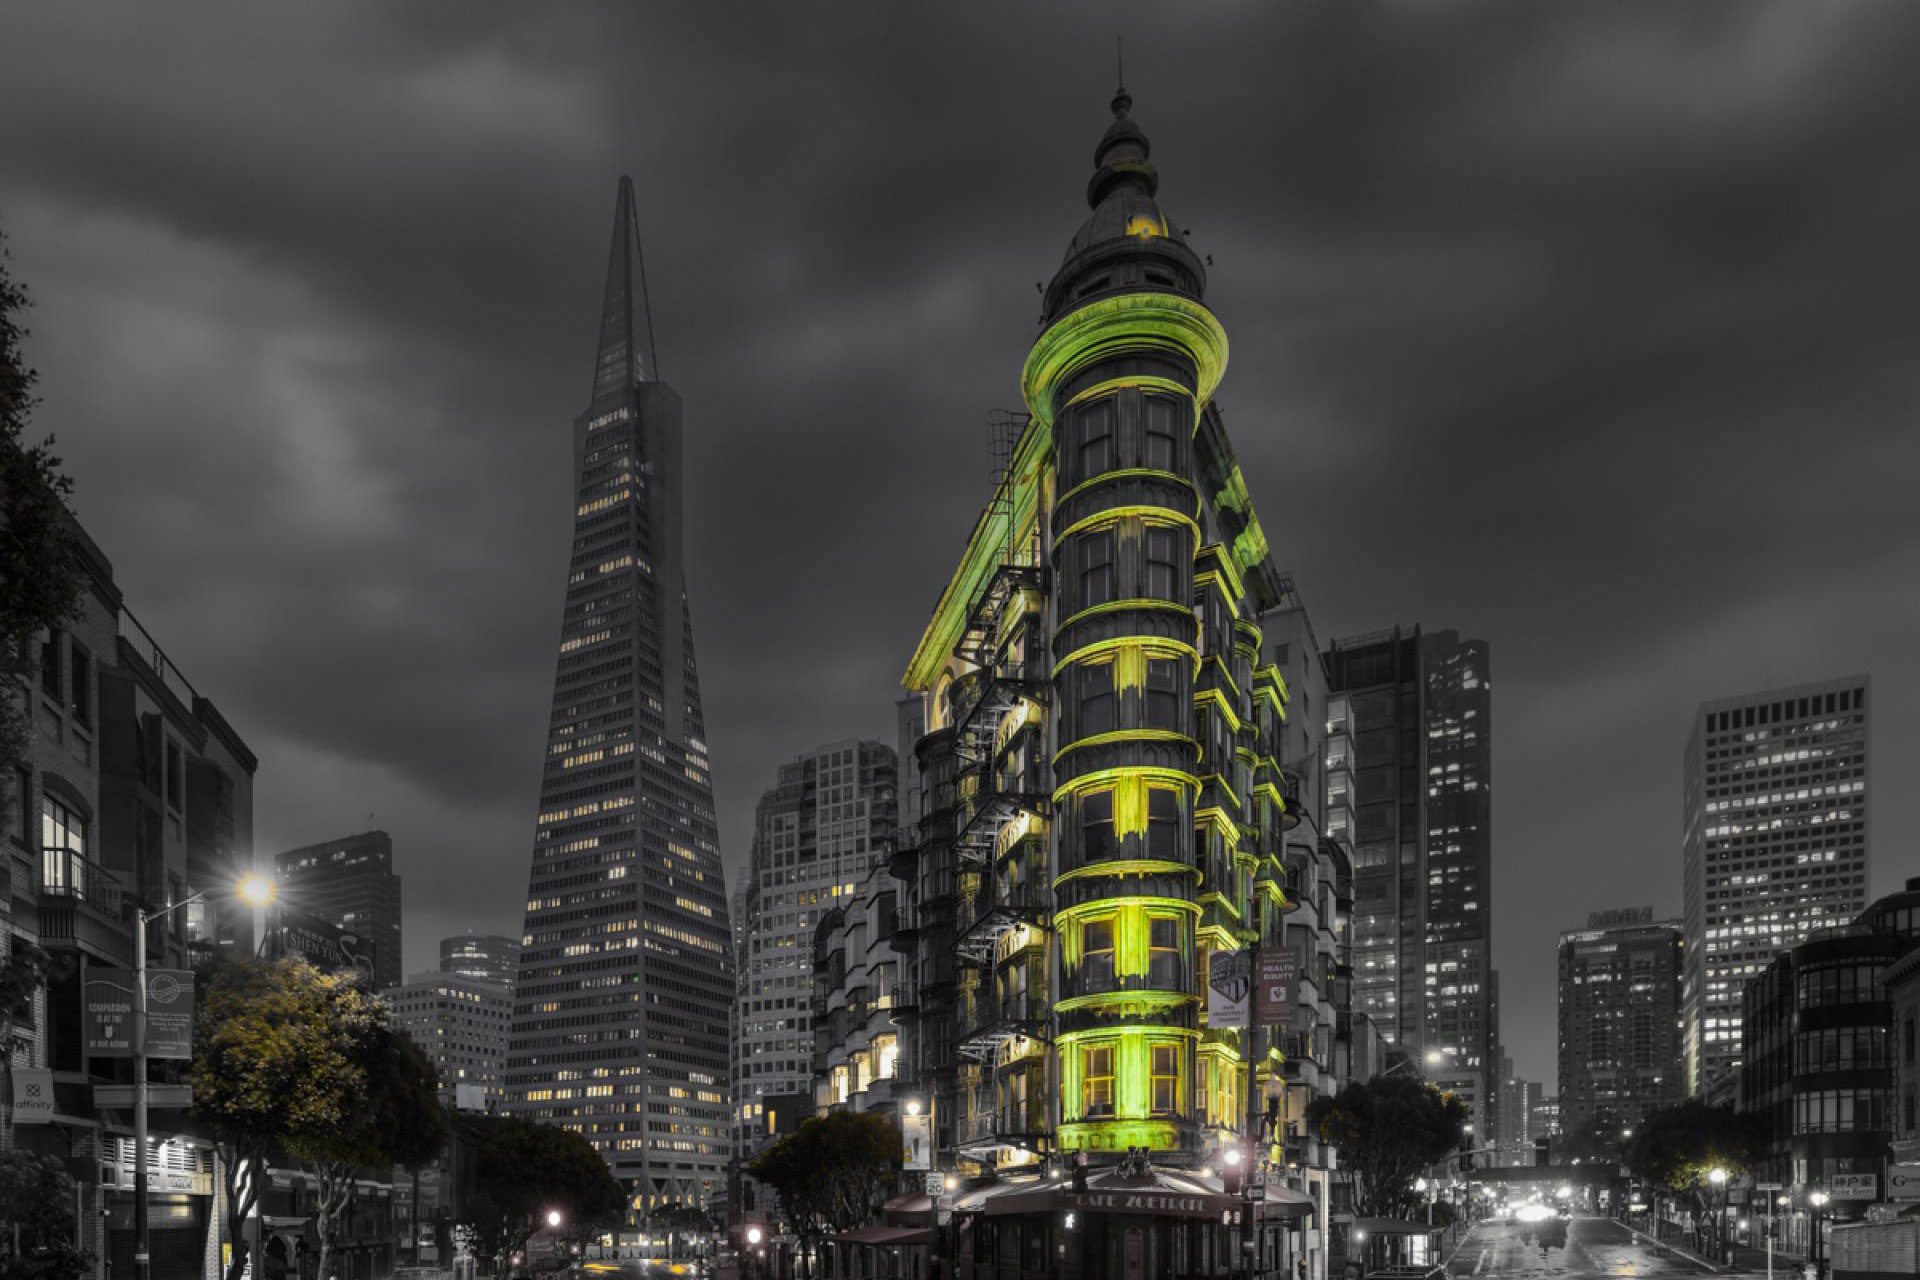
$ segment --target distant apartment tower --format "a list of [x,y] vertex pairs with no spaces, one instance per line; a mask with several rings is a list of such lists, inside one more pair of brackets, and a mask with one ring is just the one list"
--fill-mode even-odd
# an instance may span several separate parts
[[1498,1130],[1494,1142],[1496,1150],[1494,1163],[1501,1166],[1525,1166],[1534,1164],[1535,1154],[1533,1145],[1535,1112],[1543,1097],[1543,1087],[1539,1082],[1526,1080],[1516,1074],[1510,1059],[1503,1056],[1498,1109]]
[[1353,1008],[1373,1019],[1388,1038],[1418,1055],[1439,1053],[1439,1062],[1426,1068],[1430,1080],[1467,1100],[1484,1137],[1492,1140],[1498,1076],[1495,980],[1492,961],[1490,645],[1450,631],[1423,632],[1416,626],[1335,642],[1326,655],[1332,699],[1330,718],[1352,745],[1341,772],[1354,822]]
[[507,986],[455,971],[418,975],[381,993],[397,1026],[406,1033],[434,1064],[439,1078],[439,1095],[444,1105],[463,1110],[495,1111],[504,1099],[504,1073],[512,1013],[512,996]]
[[766,1132],[759,1120],[769,1097],[812,1094],[815,1043],[813,1021],[815,932],[825,916],[849,903],[876,864],[885,860],[897,818],[897,772],[895,751],[880,741],[842,741],[818,748],[780,767],[774,784],[758,802],[739,933],[738,1018],[734,1090],[736,1154],[744,1158],[756,1135]]
[[399,984],[402,976],[402,879],[393,869],[393,848],[388,832],[376,830],[278,853],[276,860],[280,895],[287,907],[304,912],[372,944],[373,984],[377,989]]
[[1558,954],[1559,1080],[1562,1124],[1571,1133],[1598,1116],[1631,1128],[1643,1122],[1650,1112],[1678,1101],[1681,1093],[1680,1004],[1682,932],[1678,921],[1654,921],[1652,907],[1591,913],[1586,929],[1561,933]]
[[517,940],[499,935],[462,934],[443,939],[440,945],[440,972],[464,975],[511,989],[515,980],[521,947]]
[[656,363],[631,180],[619,183],[591,398],[572,423],[569,504],[574,508],[549,727],[544,741],[540,807],[534,834],[508,1072],[508,1111],[584,1133],[630,1192],[630,1230],[662,1203],[702,1206],[723,1187],[726,1167],[732,946],[685,572],[681,402]]
[[1683,818],[1685,945],[1682,996],[1686,1094],[1699,1096],[1740,1063],[1742,984],[1814,931],[1849,921],[1867,905],[1869,859],[1869,678],[1863,675],[1703,703],[1697,711],[1684,760]]

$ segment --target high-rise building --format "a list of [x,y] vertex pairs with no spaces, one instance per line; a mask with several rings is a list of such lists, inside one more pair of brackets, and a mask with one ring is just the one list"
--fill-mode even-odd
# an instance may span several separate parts
[[631,182],[621,179],[591,397],[573,425],[574,527],[567,572],[508,1066],[508,1110],[583,1132],[632,1193],[636,1217],[667,1201],[699,1205],[723,1186],[727,1159],[729,1016],[734,990],[730,932],[685,577],[681,469],[681,401],[658,375]]
[[[894,944],[911,958],[909,990],[894,1020],[908,1029],[907,1067],[929,1106],[940,1158],[1018,1173],[1055,1150],[1085,1152],[1096,1167],[1145,1147],[1158,1167],[1186,1166],[1194,1177],[1247,1129],[1250,1099],[1284,1094],[1276,1036],[1209,1024],[1204,996],[1211,957],[1255,943],[1277,951],[1287,947],[1289,794],[1296,793],[1281,756],[1289,689],[1263,648],[1265,620],[1285,595],[1213,395],[1227,360],[1224,328],[1204,303],[1206,268],[1156,201],[1158,177],[1124,91],[1096,152],[1087,216],[1041,300],[1042,328],[1023,369],[1026,413],[995,417],[1002,474],[910,660],[903,683],[921,697],[915,765],[922,796],[916,840],[890,860],[909,906]],[[1123,1230],[1103,1212],[1084,1212],[1088,1229],[1062,1241],[1063,1267],[1118,1271],[1119,1262],[1078,1258]],[[1283,1234],[1264,1208],[1256,1231]]]
[[1495,1141],[1499,1040],[1492,952],[1490,646],[1450,631],[1424,632],[1416,626],[1335,642],[1326,655],[1334,716],[1353,744],[1345,765],[1354,817],[1355,907],[1353,928],[1354,1008],[1372,1017],[1390,1039],[1425,1061],[1429,1080],[1460,1095],[1473,1111],[1481,1140]]
[[1562,1126],[1572,1134],[1594,1119],[1607,1119],[1623,1127],[1636,1127],[1654,1110],[1677,1103],[1681,1095],[1680,992],[1682,933],[1679,921],[1654,921],[1652,907],[1591,913],[1586,929],[1561,933],[1558,951],[1559,1094]]
[[1697,710],[1684,759],[1683,823],[1685,943],[1682,995],[1686,1094],[1704,1094],[1740,1064],[1742,984],[1816,930],[1844,923],[1859,913],[1867,902],[1869,861],[1869,679],[1865,675],[1707,702]]
[[748,1158],[754,1136],[766,1132],[757,1122],[769,1097],[813,1093],[814,1031],[811,1018],[815,932],[827,915],[849,902],[877,863],[886,859],[897,818],[897,771],[894,750],[880,741],[842,741],[815,749],[780,767],[775,784],[758,801],[744,901],[738,974],[737,1074],[734,1081],[736,1154]]
[[1526,1080],[1516,1074],[1510,1059],[1502,1055],[1500,1093],[1497,1115],[1498,1132],[1493,1144],[1496,1149],[1492,1163],[1502,1166],[1529,1166],[1535,1163],[1533,1122],[1536,1109],[1543,1096],[1543,1087],[1539,1082]]
[[439,972],[461,974],[511,989],[516,978],[521,946],[518,940],[498,935],[462,934],[443,939],[440,945]]
[[417,975],[380,993],[391,1011],[393,1024],[405,1032],[435,1065],[439,1080],[439,1095],[444,1105],[464,1110],[495,1111],[504,1099],[504,1073],[512,1011],[512,996],[509,987],[454,970]]
[[371,944],[372,984],[378,989],[399,984],[403,970],[402,943],[402,878],[393,870],[393,844],[388,832],[376,830],[282,852],[276,856],[280,897],[289,914],[303,912],[338,928],[361,943]]

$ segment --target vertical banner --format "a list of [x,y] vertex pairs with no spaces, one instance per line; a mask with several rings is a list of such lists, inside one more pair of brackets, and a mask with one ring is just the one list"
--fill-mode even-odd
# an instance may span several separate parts
[[147,1053],[150,1058],[163,1059],[191,1060],[194,1004],[194,973],[189,970],[163,970],[147,971]]
[[1257,952],[1254,1004],[1254,1019],[1257,1024],[1265,1026],[1283,1026],[1291,1022],[1294,990],[1296,986],[1298,965],[1296,952],[1291,947],[1275,947]]
[[13,1117],[15,1125],[51,1123],[54,1115],[54,1090],[52,1070],[17,1067],[12,1072],[12,1093]]
[[134,970],[111,968],[93,968],[88,970],[84,985],[84,1054],[89,1057],[132,1057],[135,996],[135,974]]
[[903,1169],[909,1171],[922,1171],[931,1169],[931,1116],[927,1114],[916,1115],[904,1114],[899,1117],[903,1141]]
[[1252,988],[1251,957],[1246,950],[1224,951],[1215,950],[1208,959],[1208,1023],[1213,1028],[1246,1028],[1249,1024],[1249,1005]]

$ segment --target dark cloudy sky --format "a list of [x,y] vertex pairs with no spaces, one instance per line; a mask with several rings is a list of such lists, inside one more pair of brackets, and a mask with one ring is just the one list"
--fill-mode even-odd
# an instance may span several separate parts
[[15,4],[0,8],[0,216],[38,306],[32,352],[82,513],[146,624],[259,751],[257,842],[268,851],[378,824],[394,834],[406,883],[409,968],[426,967],[443,932],[519,926],[569,527],[569,423],[585,403],[616,176],[636,179],[663,370],[686,400],[692,597],[729,862],[744,856],[753,800],[778,762],[819,741],[890,733],[895,681],[986,490],[985,413],[1012,404],[1044,280],[1081,217],[1092,146],[1105,124],[1116,32],[1171,215],[1215,261],[1210,298],[1234,342],[1222,403],[1280,562],[1296,572],[1323,639],[1413,621],[1488,637],[1496,670],[1496,959],[1504,975],[1506,1037],[1524,1074],[1553,1081],[1553,937],[1594,908],[1648,903],[1679,912],[1679,755],[1698,700],[1865,669],[1875,678],[1876,891],[1919,871],[1920,807],[1901,780],[1920,768],[1917,354],[1920,349],[1920,6],[1876,4],[930,5]]

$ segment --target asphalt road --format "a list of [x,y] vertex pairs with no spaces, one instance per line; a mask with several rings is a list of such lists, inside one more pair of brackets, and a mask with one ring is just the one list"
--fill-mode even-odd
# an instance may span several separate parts
[[1536,1277],[1557,1280],[1597,1280],[1619,1278],[1701,1276],[1717,1273],[1674,1251],[1654,1245],[1612,1219],[1601,1217],[1577,1217],[1566,1220],[1554,1218],[1537,1223],[1483,1223],[1475,1225],[1447,1268],[1451,1276],[1467,1280],[1506,1280],[1510,1277]]

